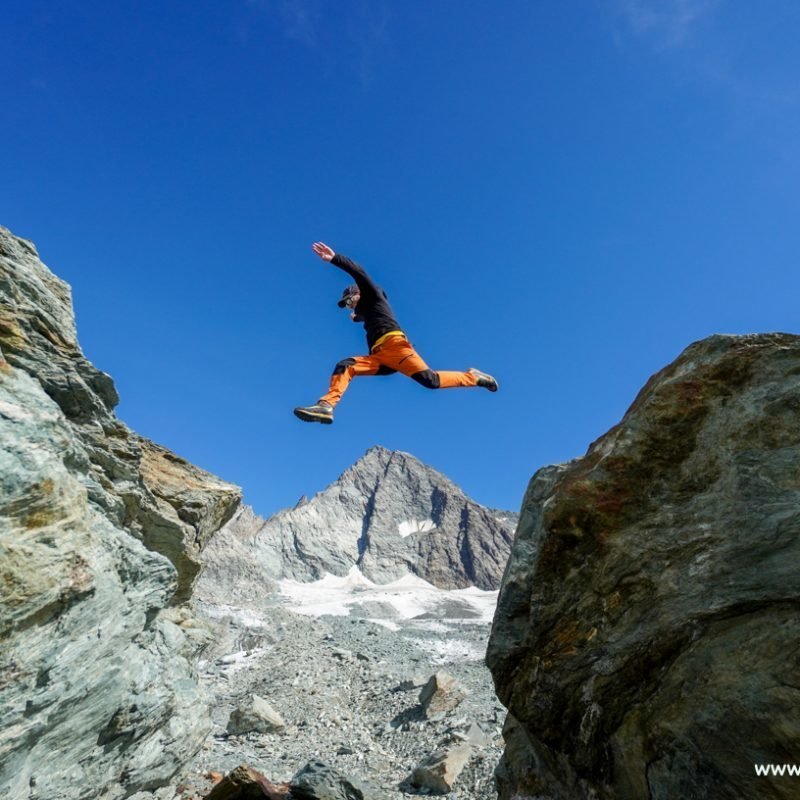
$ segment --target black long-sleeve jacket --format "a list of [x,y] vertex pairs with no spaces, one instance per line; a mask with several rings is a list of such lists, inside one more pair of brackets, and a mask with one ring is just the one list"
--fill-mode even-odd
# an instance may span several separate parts
[[402,332],[389,304],[386,292],[372,280],[361,266],[341,254],[337,253],[330,262],[348,273],[355,281],[359,288],[360,298],[355,308],[355,321],[364,323],[368,346],[371,350],[377,340],[386,333],[394,331]]

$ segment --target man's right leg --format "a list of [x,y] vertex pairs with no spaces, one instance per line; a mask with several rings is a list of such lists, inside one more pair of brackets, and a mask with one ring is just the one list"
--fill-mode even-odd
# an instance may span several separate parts
[[371,355],[346,358],[336,364],[330,382],[328,392],[322,396],[316,405],[302,408],[296,408],[294,414],[304,421],[314,421],[329,423],[333,421],[333,409],[338,403],[353,377],[365,375],[385,375],[392,374],[396,371],[381,364],[377,358]]
[[359,376],[390,374],[395,371],[384,367],[376,357],[369,355],[363,356],[349,357],[338,362],[335,367],[330,382],[328,392],[320,398],[320,402],[325,402],[333,408],[337,405],[353,378]]

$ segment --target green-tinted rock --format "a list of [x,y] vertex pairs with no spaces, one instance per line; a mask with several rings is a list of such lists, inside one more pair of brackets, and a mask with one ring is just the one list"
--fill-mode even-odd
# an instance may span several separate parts
[[114,800],[165,784],[194,755],[210,728],[207,697],[197,684],[193,660],[205,637],[195,627],[188,636],[177,604],[188,597],[198,568],[198,556],[207,539],[234,511],[239,501],[239,488],[228,485],[130,431],[112,413],[118,398],[110,378],[87,362],[77,343],[69,288],[39,261],[34,247],[0,227],[0,797],[73,800]]

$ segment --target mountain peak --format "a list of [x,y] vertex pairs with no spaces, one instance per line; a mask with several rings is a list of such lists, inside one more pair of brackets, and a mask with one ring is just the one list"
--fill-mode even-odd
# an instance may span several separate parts
[[373,464],[377,463],[384,467],[395,458],[409,459],[414,462],[421,464],[416,458],[409,453],[402,451],[389,449],[380,445],[376,445],[369,448],[351,467],[356,467],[360,465]]
[[496,512],[471,500],[445,475],[406,452],[374,445],[326,488],[307,501],[263,519],[250,520],[247,533],[236,537],[252,540],[258,553],[254,555],[270,577],[316,580],[328,573],[342,577],[355,565],[374,583],[387,583],[413,573],[442,588],[461,588],[472,585],[488,590],[498,587],[510,548],[517,515],[512,512]]
[[369,493],[375,490],[380,483],[397,482],[405,483],[411,480],[420,481],[426,479],[438,484],[446,484],[459,491],[452,482],[434,468],[425,464],[411,454],[401,450],[391,450],[382,446],[372,446],[362,456],[342,473],[336,481],[319,494],[323,494],[334,486],[356,484],[362,492]]

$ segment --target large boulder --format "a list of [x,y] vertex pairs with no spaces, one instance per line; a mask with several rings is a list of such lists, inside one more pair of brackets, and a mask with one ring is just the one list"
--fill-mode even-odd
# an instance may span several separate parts
[[800,732],[800,662],[798,658],[800,587],[800,336],[772,335],[716,336],[694,344],[648,382],[620,423],[591,446],[584,458],[539,471],[530,482],[500,596],[487,656],[500,699],[509,707],[505,754],[497,773],[500,797],[532,796],[563,800],[665,800],[669,798],[797,798],[798,778],[757,777],[754,764],[795,763]]
[[34,246],[0,227],[0,796],[12,798],[119,799],[166,784],[199,748],[210,728],[206,694],[197,685],[194,660],[210,636],[180,604],[189,597],[204,543],[231,517],[240,501],[241,491],[132,432],[113,415],[117,397],[112,380],[84,358],[77,341],[69,287],[40,262]]

